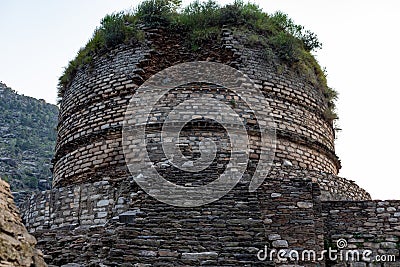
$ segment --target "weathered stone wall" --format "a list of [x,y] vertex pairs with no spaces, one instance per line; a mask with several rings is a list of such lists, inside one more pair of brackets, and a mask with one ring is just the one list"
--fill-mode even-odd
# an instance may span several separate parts
[[[126,192],[118,196],[117,200],[105,198],[112,186],[104,182],[95,184],[93,188],[101,188],[102,193],[81,189],[87,197],[85,207],[76,207],[73,200],[62,199],[71,205],[70,211],[81,210],[82,214],[86,214],[90,206],[101,218],[84,218],[80,214],[75,216],[75,221],[62,224],[50,223],[51,229],[36,229],[34,234],[40,237],[39,245],[44,251],[50,263],[58,266],[69,263],[78,263],[86,266],[103,264],[109,266],[149,264],[144,266],[276,266],[273,261],[268,260],[262,261],[257,258],[257,253],[267,245],[271,248],[312,248],[317,250],[323,247],[322,218],[315,209],[320,206],[318,186],[309,179],[270,179],[255,193],[248,193],[248,184],[240,184],[227,195],[214,203],[198,208],[177,208],[162,203],[147,195],[133,183],[125,185]],[[305,263],[301,266],[315,266],[315,263]],[[113,217],[101,215],[112,211]],[[67,190],[72,197],[74,190]],[[93,220],[97,220],[95,227]]]
[[[102,198],[108,193],[101,195],[89,194],[86,203],[86,207],[81,209],[84,214],[90,205],[96,212],[93,219],[101,218],[95,228],[92,222],[79,221],[80,216],[76,216],[76,225],[72,226],[68,222],[62,227],[51,229],[36,230],[35,235],[40,236],[39,244],[54,265],[60,265],[74,262],[85,265],[95,264],[97,266],[101,263],[107,266],[133,265],[142,266],[198,266],[202,265],[221,266],[264,266],[261,262],[256,262],[256,252],[258,247],[263,248],[265,236],[257,196],[248,192],[246,186],[239,186],[219,201],[203,207],[187,209],[173,207],[162,203],[152,198],[133,184],[128,183],[125,188],[130,189],[129,194],[118,197],[117,201]],[[114,212],[118,214],[112,218],[101,214],[113,211],[118,206],[124,206],[128,212]],[[107,191],[108,184],[95,185]],[[76,210],[75,206],[71,203],[71,211]],[[57,223],[50,226],[55,228]]]
[[[325,239],[328,244],[335,244],[340,239],[346,239],[347,245],[343,250],[359,250],[363,251],[367,249],[372,251],[372,255],[368,256],[377,264],[371,266],[382,266],[379,264],[385,264],[384,266],[400,266],[400,200],[386,201],[374,200],[376,201],[352,201],[322,202],[322,213],[325,229]],[[332,262],[332,266],[345,266],[338,263]],[[393,257],[397,260],[391,263],[388,257]],[[374,258],[379,254],[380,259]],[[364,261],[364,265],[358,266],[367,266]]]
[[340,162],[334,152],[334,131],[331,123],[326,120],[324,115],[327,105],[324,99],[323,92],[312,83],[308,78],[292,71],[285,66],[272,63],[273,59],[267,57],[263,48],[252,48],[246,45],[246,40],[239,36],[235,39],[229,30],[224,32],[226,47],[233,47],[235,53],[239,56],[237,68],[246,74],[262,89],[264,94],[267,99],[272,110],[272,115],[276,123],[277,129],[277,148],[276,155],[277,159],[287,159],[293,162],[294,165],[308,169],[325,171],[330,173],[337,174],[340,168]]
[[110,53],[110,56],[105,56],[94,59],[94,66],[89,74],[89,70],[79,72],[63,98],[59,116],[58,133],[58,139],[56,147],[53,184],[62,183],[61,179],[74,183],[85,181],[101,180],[105,176],[110,175],[117,179],[125,178],[126,170],[121,147],[121,125],[126,107],[134,91],[142,79],[137,73],[142,69],[138,65],[148,54],[147,49],[139,48],[122,47]]
[[[300,253],[305,250],[323,251],[324,247],[323,221],[320,215],[321,208],[320,191],[318,184],[313,183],[311,179],[285,178],[287,179],[268,179],[258,193],[263,219],[265,230],[268,235],[268,248],[271,252],[272,249],[281,250],[295,250]],[[325,266],[325,261],[317,261],[317,259],[306,261],[299,260],[291,261],[286,254],[284,262],[279,262],[276,253],[272,258],[270,254],[268,260],[272,260],[277,263],[286,264],[284,263],[299,264],[302,266]]]
[[36,240],[33,236],[29,234],[23,224],[18,211],[15,205],[11,194],[9,185],[4,181],[0,179],[0,266],[24,266],[28,267],[33,266],[46,266],[46,265],[43,259],[43,254],[35,248]]
[[[198,208],[177,208],[162,203],[147,195],[132,181],[127,181],[118,189],[107,181],[71,186],[52,190],[52,196],[41,197],[54,199],[49,217],[43,217],[42,224],[30,224],[30,218],[26,219],[29,228],[39,239],[38,245],[45,253],[51,264],[60,265],[74,262],[85,265],[102,263],[111,266],[123,263],[138,263],[154,266],[196,266],[207,264],[214,266],[277,266],[296,262],[277,263],[268,259],[259,261],[256,254],[266,246],[270,249],[287,249],[300,251],[309,250],[320,252],[328,245],[333,247],[337,239],[346,238],[351,246],[355,244],[361,249],[372,248],[376,253],[383,254],[398,255],[398,221],[399,201],[388,202],[370,201],[353,202],[347,201],[322,201],[318,184],[311,179],[291,178],[280,179],[271,177],[266,180],[256,193],[249,193],[247,183],[241,183],[226,196],[214,203]],[[316,261],[303,261],[300,266],[315,266]],[[330,266],[333,262],[318,262],[319,266]],[[272,258],[276,261],[276,255]]]
[[[24,219],[28,228],[39,240],[38,244],[52,264],[59,265],[73,262],[86,265],[103,263],[111,266],[122,263],[138,263],[168,266],[198,266],[206,263],[213,266],[274,266],[270,260],[260,261],[257,257],[258,251],[266,246],[270,249],[291,249],[299,251],[308,250],[322,251],[328,245],[333,247],[338,238],[345,238],[350,244],[349,248],[370,249],[381,255],[398,255],[399,217],[400,201],[321,201],[321,194],[318,184],[312,179],[295,178],[296,169],[281,167],[290,176],[281,180],[277,171],[276,176],[269,177],[256,193],[249,193],[247,183],[242,183],[226,196],[213,204],[191,209],[175,208],[161,203],[146,194],[132,180],[119,183],[119,187],[107,181],[76,185],[46,191],[31,199],[30,208],[25,207]],[[49,213],[43,211],[47,207],[42,205],[52,199]],[[300,266],[315,266],[315,262],[303,262]],[[328,267],[336,263],[327,262]],[[342,263],[334,266],[348,266]],[[400,258],[396,257],[395,265]],[[319,262],[321,267],[325,262]]]
[[123,202],[124,197],[129,197],[130,194],[118,197],[119,189],[114,187],[107,181],[96,182],[53,189],[48,191],[43,191],[32,196],[30,200],[24,203],[20,207],[25,223],[30,232],[34,233],[38,230],[63,227],[75,227],[81,225],[101,225],[117,214],[127,209],[127,203]]
[[352,201],[363,200],[371,200],[370,194],[366,191],[358,186],[354,181],[346,179],[330,173],[312,170],[305,170],[299,167],[293,166],[285,166],[285,164],[278,163],[270,170],[269,177],[296,178],[310,178],[314,182],[318,183],[321,193],[321,201],[328,201],[333,200],[337,201],[342,200]]
[[[101,225],[105,223],[110,219],[129,209],[129,204],[136,200],[135,199],[137,192],[131,192],[129,189],[132,178],[128,178],[124,181],[117,183],[108,177],[104,177],[103,181],[78,185],[72,185],[41,192],[34,195],[27,201],[20,205],[20,209],[26,225],[30,232],[34,233],[38,230],[52,228],[65,227],[81,225]],[[321,193],[320,199],[324,201],[335,200],[370,200],[369,194],[354,183],[345,179],[331,174],[314,171],[306,171],[297,167],[282,166],[281,164],[276,164],[271,170],[268,179],[273,177],[284,178],[310,178],[314,182],[319,184]]]

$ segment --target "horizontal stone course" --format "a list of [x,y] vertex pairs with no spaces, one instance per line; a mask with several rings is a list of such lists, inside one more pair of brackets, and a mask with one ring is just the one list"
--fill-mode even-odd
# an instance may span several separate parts
[[[31,232],[51,227],[55,228],[70,224],[79,223],[81,222],[86,225],[95,225],[104,223],[104,221],[95,221],[95,219],[112,218],[121,212],[129,209],[132,199],[145,192],[139,191],[129,192],[129,180],[133,178],[126,177],[124,182],[113,183],[112,179],[96,182],[57,188],[39,193],[31,197],[29,201],[21,204],[20,207],[24,219],[27,226]],[[269,177],[283,177],[291,179],[302,178],[309,178],[313,181],[319,184],[322,200],[369,200],[370,196],[367,192],[360,188],[354,183],[347,180],[328,173],[303,169],[298,167],[284,167],[279,163],[274,165],[270,172]],[[279,201],[281,194],[273,191],[269,196]],[[308,206],[312,204],[307,202],[302,203],[300,200],[294,204],[300,206]],[[399,216],[397,211],[393,211],[393,217]]]

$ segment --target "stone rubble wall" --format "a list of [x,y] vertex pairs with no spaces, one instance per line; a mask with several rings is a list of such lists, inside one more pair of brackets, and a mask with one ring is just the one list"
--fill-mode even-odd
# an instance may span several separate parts
[[[362,251],[367,249],[372,251],[371,260],[377,255],[381,257],[395,256],[396,262],[375,262],[376,265],[368,265],[364,263],[357,266],[400,266],[400,200],[395,200],[385,201],[376,200],[372,201],[344,201],[322,202],[322,216],[324,223],[325,239],[328,244],[336,244],[339,239],[344,239],[348,242],[344,250],[360,250]],[[339,263],[333,262],[331,266],[344,266]]]
[[[103,195],[96,195],[88,193],[87,189],[81,187],[87,197],[85,208],[80,208],[86,217],[76,216],[76,225],[73,221],[62,224],[51,224],[51,229],[38,229],[34,234],[39,237],[39,245],[44,251],[51,264],[59,266],[70,263],[76,263],[85,266],[98,266],[102,263],[106,266],[119,266],[123,263],[127,266],[198,266],[202,265],[217,266],[266,266],[261,262],[257,262],[256,257],[257,248],[262,248],[265,243],[265,235],[257,195],[249,193],[246,186],[239,186],[217,202],[201,207],[188,209],[169,206],[154,199],[132,184],[127,183],[126,188],[130,188],[129,192],[115,199],[106,198],[108,190],[112,188],[108,183],[96,184],[96,188],[101,188]],[[90,219],[87,212],[90,206],[95,213]],[[72,211],[79,209],[70,201]],[[104,216],[108,213],[114,213],[115,217]],[[124,207],[125,211],[119,210],[117,206]],[[71,196],[74,190],[69,190]]]
[[35,248],[36,240],[33,236],[29,234],[23,224],[17,208],[14,203],[10,188],[8,184],[0,178],[0,266],[4,267],[19,266],[23,266],[27,267],[34,266],[40,267],[43,266],[47,266],[44,261],[42,252]]
[[[323,222],[320,213],[321,208],[320,191],[318,184],[313,183],[311,179],[291,178],[283,179],[267,179],[259,191],[258,195],[262,212],[264,225],[267,236],[269,250],[276,249],[277,251],[282,250],[295,250],[300,253],[305,250],[323,251],[324,247],[324,241]],[[278,264],[276,266],[289,266],[285,264],[298,264],[295,266],[326,266],[324,261],[310,260],[312,261],[303,261],[300,259],[296,261],[292,261],[288,258],[286,262]],[[277,261],[276,253],[273,258],[276,263]]]
[[272,110],[272,115],[276,123],[278,140],[276,154],[278,158],[292,160],[295,165],[305,168],[316,170],[321,170],[335,174],[337,174],[340,167],[340,163],[334,152],[334,130],[331,122],[327,121],[324,116],[327,105],[324,99],[323,92],[309,81],[309,78],[301,75],[290,70],[286,67],[278,63],[274,62],[274,58],[270,58],[266,56],[264,47],[250,47],[246,43],[246,39],[239,35],[237,36],[227,29],[224,33],[225,46],[232,48],[239,57],[237,68],[249,76],[262,91],[267,99]]
[[[125,188],[130,188],[123,196],[119,196],[117,201],[104,197],[112,186],[106,183],[95,184],[95,188],[101,188],[103,195],[91,195],[87,189],[80,187],[87,197],[86,208],[75,208],[73,200],[69,201],[72,211],[79,210],[86,214],[89,206],[102,218],[96,226],[78,219],[82,216],[76,216],[76,223],[71,221],[59,225],[51,223],[51,229],[37,229],[34,234],[39,237],[39,246],[43,249],[50,264],[59,266],[74,263],[84,266],[94,265],[117,266],[123,264],[139,266],[282,266],[272,260],[260,261],[256,254],[267,245],[271,248],[306,247],[317,249],[323,246],[322,221],[315,208],[320,206],[318,186],[309,179],[268,179],[256,193],[248,193],[248,183],[242,183],[216,202],[197,208],[178,208],[161,203],[146,194],[134,184],[126,184]],[[107,212],[114,212],[114,217],[100,215]],[[305,263],[301,266],[313,267],[316,263]],[[72,189],[67,191],[71,196],[76,195]],[[308,220],[303,218],[306,213]]]
[[[97,182],[58,188],[38,193],[32,196],[29,201],[22,203],[19,207],[26,226],[32,234],[38,230],[52,228],[67,227],[79,225],[101,225],[107,222],[108,220],[129,209],[130,203],[134,202],[138,192],[130,192],[129,188],[132,177],[122,182],[116,183],[109,178],[104,177],[105,180]],[[267,180],[273,177],[282,178],[309,178],[320,186],[321,195],[320,197],[322,201],[337,200],[347,200],[351,201],[364,200],[370,200],[369,194],[362,189],[358,187],[355,183],[334,175],[313,171],[306,171],[299,168],[276,165],[271,171]],[[336,190],[336,188],[343,188],[343,190]]]
[[[346,238],[351,246],[356,244],[360,247],[370,248],[376,253],[390,253],[397,256],[396,248],[399,234],[399,201],[320,201],[324,198],[315,179],[288,177],[283,179],[278,176],[270,176],[256,193],[248,193],[246,183],[241,183],[225,197],[213,204],[193,209],[175,208],[161,203],[148,196],[132,181],[125,181],[118,187],[108,181],[69,186],[46,191],[31,199],[29,206],[21,207],[27,227],[39,240],[39,246],[45,253],[49,263],[56,264],[99,262],[111,265],[123,262],[133,262],[156,266],[161,263],[173,266],[196,266],[207,262],[214,266],[246,266],[244,262],[256,267],[259,262],[256,256],[257,251],[266,245],[272,249],[313,249],[320,251],[328,244],[334,244],[338,238]],[[46,202],[52,203],[49,212],[41,213]],[[268,261],[262,261],[262,266],[280,266]],[[302,266],[316,266],[305,262]],[[292,170],[290,175],[295,175],[296,170]],[[240,243],[243,238],[247,240],[244,244]],[[237,258],[240,253],[243,262]],[[223,246],[229,247],[224,253]],[[262,239],[256,239],[262,233]]]
[[95,58],[93,69],[79,72],[63,98],[60,111],[58,129],[58,139],[56,147],[53,184],[58,184],[61,178],[72,183],[79,181],[101,180],[101,176],[111,175],[117,177],[123,178],[126,172],[124,167],[125,163],[121,148],[121,126],[126,107],[134,91],[142,81],[140,75],[141,69],[138,65],[148,54],[148,49],[140,47],[134,48],[124,46],[113,51],[107,56]]
[[371,197],[369,193],[357,185],[354,181],[343,178],[333,174],[319,171],[309,170],[305,170],[296,166],[285,166],[281,163],[278,163],[270,170],[269,177],[294,178],[310,178],[314,182],[318,183],[321,193],[321,201],[336,201],[343,200],[352,201],[367,200],[371,200]]
[[[286,249],[322,251],[327,244],[332,245],[339,238],[346,238],[351,245],[356,244],[361,248],[372,248],[375,252],[396,254],[399,233],[398,229],[399,201],[321,201],[322,196],[318,184],[311,179],[290,177],[282,179],[278,177],[267,178],[256,193],[249,193],[246,181],[241,183],[226,196],[214,203],[197,208],[177,208],[162,203],[147,195],[132,181],[127,181],[119,188],[107,181],[84,184],[55,189],[41,193],[48,195],[44,198],[59,200],[52,203],[49,216],[39,224],[32,218],[24,217],[29,229],[39,240],[38,246],[43,250],[49,263],[60,266],[64,264],[75,263],[86,265],[101,263],[110,266],[126,263],[148,264],[148,266],[196,266],[207,264],[214,266],[284,266],[294,262],[279,263],[272,261],[258,261],[257,256],[258,251],[266,246],[271,249]],[[315,262],[301,262],[301,266],[315,266]],[[37,210],[24,213],[28,216],[43,208],[39,203]],[[325,266],[326,262],[319,262],[320,266]],[[366,267],[375,265],[358,265]],[[36,206],[31,202],[31,208]]]

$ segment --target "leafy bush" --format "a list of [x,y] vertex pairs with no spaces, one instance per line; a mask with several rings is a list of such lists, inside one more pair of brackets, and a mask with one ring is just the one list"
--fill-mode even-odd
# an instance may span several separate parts
[[203,30],[211,27],[215,27],[219,25],[218,19],[220,15],[220,8],[215,1],[210,0],[203,3],[196,1],[192,3],[184,9],[176,19],[176,22],[181,25],[188,30],[194,30],[194,31],[199,29]]
[[199,50],[202,46],[211,40],[217,40],[220,36],[221,29],[217,27],[211,27],[209,28],[201,29],[197,29],[193,30],[188,38],[187,43],[191,50],[195,51]]
[[162,25],[168,25],[172,20],[173,14],[176,13],[177,8],[181,5],[181,0],[149,0],[141,2],[137,9],[136,14],[145,25],[152,27],[156,27]]
[[233,4],[229,4],[221,8],[221,16],[220,20],[221,24],[230,25],[245,25],[250,28],[257,28],[257,22],[264,22],[267,18],[267,14],[262,11],[256,4],[247,3],[245,4],[241,1],[236,0]]
[[285,14],[281,12],[277,12],[271,16],[270,20],[275,27],[272,29],[279,32],[283,31],[287,33],[292,37],[297,38],[302,44],[307,51],[311,51],[314,50],[319,49],[323,46],[318,40],[316,34],[308,30],[305,30],[304,26],[298,25],[294,23],[292,19],[291,19]]
[[102,29],[99,33],[103,35],[105,45],[108,47],[112,47],[121,43],[125,40],[126,36],[126,30],[124,24],[123,14],[119,13],[115,14],[107,15],[102,19],[101,23],[101,27]]
[[269,40],[273,47],[275,51],[277,56],[282,60],[292,64],[299,61],[299,57],[298,40],[297,40],[292,36],[287,33],[282,31],[271,37]]

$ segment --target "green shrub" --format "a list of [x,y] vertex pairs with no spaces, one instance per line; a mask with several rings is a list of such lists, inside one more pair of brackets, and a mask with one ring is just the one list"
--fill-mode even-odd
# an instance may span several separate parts
[[292,37],[294,37],[301,41],[304,49],[308,51],[319,49],[323,46],[318,40],[316,34],[304,29],[304,26],[298,25],[294,23],[292,19],[291,19],[285,14],[281,12],[277,12],[272,15],[270,19],[272,26],[271,30],[275,32],[281,32],[283,31],[287,33]]
[[243,8],[242,2],[236,2],[233,4],[229,4],[221,8],[220,9],[220,14],[219,23],[222,25],[243,25],[246,23],[244,15],[242,12],[242,8]]
[[251,46],[262,45],[264,47],[268,46],[267,45],[267,40],[261,36],[257,34],[251,33],[249,33],[247,37],[247,44],[249,44]]
[[285,32],[281,31],[276,34],[269,39],[270,43],[271,43],[276,54],[280,59],[291,64],[292,64],[299,61],[299,55],[298,40],[297,40],[292,36]]
[[5,182],[10,183],[10,180],[8,176],[7,175],[3,175],[5,176],[0,177],[1,180],[2,178]]
[[232,4],[229,4],[221,8],[221,23],[223,24],[236,26],[239,25],[245,25],[251,29],[257,29],[257,21],[261,26],[267,19],[267,14],[262,11],[259,6],[255,4],[249,3],[244,4],[243,1],[236,1]]
[[142,2],[137,9],[136,14],[145,25],[152,27],[156,27],[162,25],[167,25],[171,23],[173,16],[177,9],[181,4],[181,0],[148,0]]
[[113,47],[121,43],[125,40],[126,34],[127,32],[125,28],[123,15],[122,13],[118,13],[116,14],[107,15],[102,19],[101,24],[101,32],[103,36],[106,47]]
[[188,43],[187,44],[191,49],[192,51],[196,51],[201,48],[204,44],[211,40],[218,40],[219,37],[221,32],[221,29],[217,27],[209,27],[211,28],[201,29],[197,29],[192,31],[188,39]]
[[214,27],[219,25],[218,18],[219,18],[220,8],[218,4],[214,1],[210,0],[209,1],[201,3],[198,0],[192,3],[184,9],[178,17],[176,21],[188,30],[194,30],[194,31],[199,29],[204,30],[210,27]]

